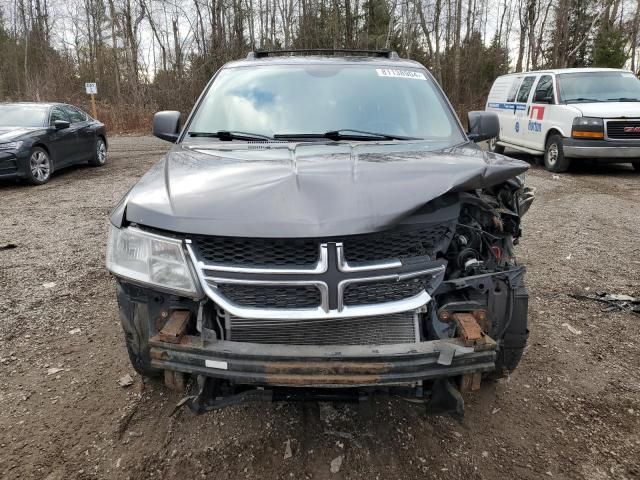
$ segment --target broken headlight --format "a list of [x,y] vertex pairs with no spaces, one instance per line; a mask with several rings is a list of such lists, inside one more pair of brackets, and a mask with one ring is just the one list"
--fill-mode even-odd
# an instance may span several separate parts
[[153,285],[168,290],[194,297],[198,295],[198,291],[186,258],[181,240],[162,236],[146,232],[136,228],[116,228],[111,224],[109,234],[106,261],[107,269],[115,275],[121,277],[147,285]]

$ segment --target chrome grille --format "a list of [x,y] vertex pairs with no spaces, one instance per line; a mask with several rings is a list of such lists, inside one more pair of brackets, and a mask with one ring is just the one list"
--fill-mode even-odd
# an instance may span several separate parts
[[232,316],[228,316],[228,340],[243,342],[275,344],[300,345],[376,345],[406,343],[412,343],[419,340],[418,319],[416,312],[403,312],[394,314],[357,318],[340,319],[300,320],[289,319],[281,320],[265,320],[245,319]]
[[280,320],[287,319],[323,320],[343,318],[368,317],[414,310],[423,306],[431,299],[425,285],[431,286],[443,279],[446,260],[433,260],[428,256],[415,257],[409,260],[396,260],[351,264],[344,259],[344,247],[342,243],[326,243],[319,246],[318,261],[314,266],[270,268],[230,266],[217,264],[208,264],[199,259],[192,245],[191,240],[187,240],[187,248],[196,268],[200,284],[208,296],[220,307],[239,318]]

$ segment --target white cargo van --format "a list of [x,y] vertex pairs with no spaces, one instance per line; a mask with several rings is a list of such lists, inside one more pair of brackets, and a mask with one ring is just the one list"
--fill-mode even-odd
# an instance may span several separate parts
[[537,155],[543,155],[546,169],[555,172],[567,171],[571,161],[587,158],[614,163],[631,163],[636,171],[640,171],[640,81],[632,72],[616,69],[592,68],[561,69],[509,74],[497,78],[492,86],[485,109],[498,114],[500,123],[500,136],[490,142],[491,149],[501,154],[506,147]]

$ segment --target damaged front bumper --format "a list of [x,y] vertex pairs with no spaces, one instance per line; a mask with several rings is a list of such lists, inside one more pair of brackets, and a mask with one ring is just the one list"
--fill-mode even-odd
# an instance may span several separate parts
[[414,343],[372,346],[355,345],[347,346],[306,346],[261,344],[225,341],[203,342],[202,337],[186,335],[180,338],[163,338],[162,332],[149,340],[151,364],[154,368],[210,377],[245,385],[291,387],[358,387],[402,385],[448,377],[471,375],[489,371],[495,368],[496,343],[488,336],[480,334],[475,338],[455,338]]

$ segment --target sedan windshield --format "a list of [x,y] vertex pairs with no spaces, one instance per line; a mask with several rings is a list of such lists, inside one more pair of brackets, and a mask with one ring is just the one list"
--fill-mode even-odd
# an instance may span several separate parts
[[280,139],[298,139],[329,138],[333,140],[430,140],[442,147],[464,142],[464,137],[452,111],[440,91],[424,70],[417,68],[392,69],[366,65],[309,64],[305,65],[282,65],[230,68],[221,71],[202,101],[188,129],[189,137],[213,137],[229,140],[241,138],[233,132],[241,132],[244,138],[264,136]]
[[38,105],[24,105],[0,104],[0,127],[41,127],[46,124],[48,108],[46,106]]
[[567,103],[612,102],[640,102],[640,81],[631,72],[613,71],[597,71],[595,72],[571,73],[559,75],[559,85],[561,101]]

